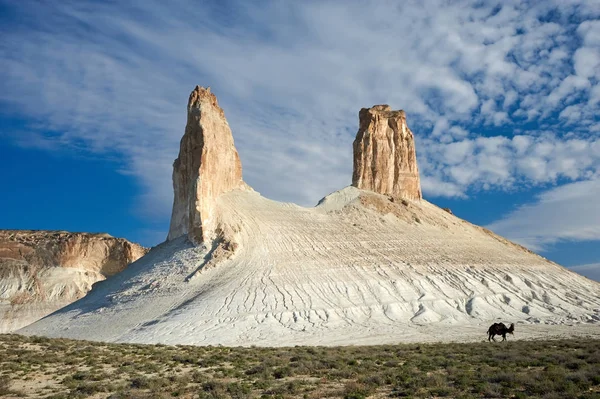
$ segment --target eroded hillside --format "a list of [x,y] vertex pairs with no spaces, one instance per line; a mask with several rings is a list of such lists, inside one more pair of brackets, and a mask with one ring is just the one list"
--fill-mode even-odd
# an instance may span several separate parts
[[9,332],[22,327],[84,296],[95,282],[102,280],[121,271],[129,264],[145,254],[148,250],[124,239],[114,238],[107,234],[72,233],[59,231],[0,230],[0,332]]
[[210,345],[259,345],[268,346],[370,344],[410,341],[480,341],[491,322],[514,322],[520,338],[548,336],[549,331],[567,331],[570,335],[587,334],[600,323],[600,285],[549,261],[489,231],[465,221],[422,199],[413,134],[407,126],[405,113],[382,105],[359,111],[359,130],[355,141],[353,185],[326,196],[314,209],[268,200],[247,186],[240,177],[239,160],[224,113],[210,90],[196,87],[189,98],[187,124],[173,172],[175,197],[168,241],[152,249],[147,255],[114,278],[102,283],[83,299],[26,328],[22,333],[104,341]]

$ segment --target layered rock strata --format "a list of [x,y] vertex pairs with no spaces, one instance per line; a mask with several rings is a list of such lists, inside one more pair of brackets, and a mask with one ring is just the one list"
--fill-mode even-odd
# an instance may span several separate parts
[[404,111],[394,111],[387,105],[377,105],[370,108],[362,108],[359,113],[359,129],[353,144],[354,162],[352,185],[360,189],[368,190],[397,198],[421,199],[422,196],[413,134],[407,125]]
[[122,271],[127,265],[143,256],[148,250],[124,239],[114,238],[106,234],[71,233],[62,231],[38,231],[0,230],[0,333],[12,331],[29,324],[66,305],[84,296],[91,288],[93,284]]
[[187,122],[184,135],[180,143],[180,153],[173,166],[174,201],[168,239],[169,241],[186,234],[193,243],[209,242],[219,237],[217,216],[215,212],[215,199],[220,195],[233,189],[245,187],[242,177],[242,169],[240,159],[235,147],[231,131],[223,111],[218,104],[216,96],[207,88],[197,86],[190,95],[187,108]]

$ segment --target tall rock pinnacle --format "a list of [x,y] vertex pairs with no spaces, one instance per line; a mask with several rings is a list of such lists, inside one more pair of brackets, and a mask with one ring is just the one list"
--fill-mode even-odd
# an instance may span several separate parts
[[421,199],[422,195],[413,134],[406,124],[406,117],[404,111],[392,111],[390,105],[377,105],[370,108],[362,108],[359,113],[359,128],[356,138],[353,143],[354,163],[352,185],[360,189],[364,189],[391,196],[412,199]]
[[240,159],[234,143],[231,131],[223,111],[219,106],[215,95],[207,88],[197,86],[190,95],[188,103],[187,123],[184,135],[181,140],[179,156],[174,162],[173,173],[174,200],[168,240],[187,234],[193,243],[207,242],[217,237],[217,218],[215,214],[215,199],[220,195],[233,189],[245,187],[242,177],[242,169]]

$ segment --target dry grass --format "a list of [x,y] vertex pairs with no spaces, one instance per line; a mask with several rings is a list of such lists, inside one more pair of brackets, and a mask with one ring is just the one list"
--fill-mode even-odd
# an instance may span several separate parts
[[0,334],[0,397],[94,398],[251,398],[255,397],[296,398],[438,397],[461,398],[600,398],[600,340],[524,341],[497,343],[394,345],[363,347],[242,348],[114,344]]

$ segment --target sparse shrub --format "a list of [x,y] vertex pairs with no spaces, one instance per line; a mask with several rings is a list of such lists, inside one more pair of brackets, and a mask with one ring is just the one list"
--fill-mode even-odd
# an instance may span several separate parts
[[83,395],[85,398],[99,392],[106,392],[106,385],[102,383],[96,382],[89,383],[83,383],[75,388],[71,393],[77,395]]
[[194,371],[191,375],[191,381],[194,383],[203,383],[207,381],[208,377],[203,373],[199,371]]
[[10,388],[10,379],[8,376],[4,375],[0,377],[0,395],[5,395],[11,393]]
[[137,375],[132,377],[129,382],[129,387],[135,389],[142,389],[159,390],[162,388],[170,386],[170,382],[167,378],[157,376],[153,377],[149,377]]
[[451,396],[454,392],[452,388],[445,386],[447,387],[440,387],[434,388],[430,390],[430,394],[434,396],[435,397],[444,397]]
[[209,398],[213,399],[224,398],[228,397],[227,392],[226,384],[213,380],[212,380],[202,384],[202,390],[200,393],[200,398]]
[[272,372],[274,378],[279,379],[292,375],[292,372],[290,367],[280,367],[273,370],[273,374]]
[[352,381],[345,384],[344,389],[344,399],[363,399],[370,395],[374,391],[365,385],[357,383]]
[[250,375],[267,374],[269,370],[269,366],[268,368],[264,363],[261,363],[249,369],[245,372],[246,375]]
[[226,391],[232,398],[241,399],[250,397],[251,392],[251,388],[248,384],[244,384],[237,382],[231,383],[227,385]]
[[586,363],[580,360],[571,360],[573,361],[569,361],[565,366],[567,369],[574,370],[578,370],[582,368],[585,364]]

